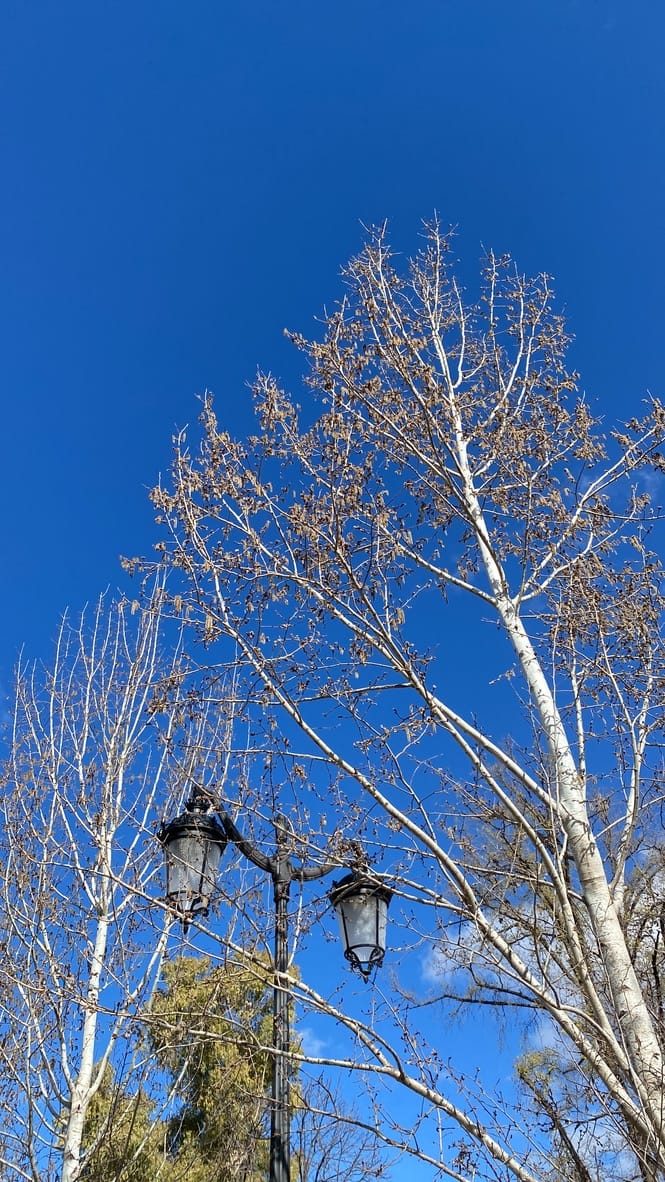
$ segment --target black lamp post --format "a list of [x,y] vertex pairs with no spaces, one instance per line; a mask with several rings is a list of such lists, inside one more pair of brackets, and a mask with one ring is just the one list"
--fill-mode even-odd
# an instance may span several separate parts
[[[288,975],[288,902],[292,881],[307,882],[323,877],[335,868],[332,864],[308,868],[292,863],[289,852],[289,831],[285,817],[275,817],[276,850],[273,857],[266,856],[251,842],[243,837],[227,813],[219,812],[220,823],[209,812],[209,800],[194,792],[182,815],[162,827],[158,837],[164,849],[166,865],[166,901],[174,908],[186,931],[191,920],[199,915],[206,915],[220,859],[227,841],[232,841],[248,860],[272,878],[275,905],[271,1117],[270,1155],[270,1182],[290,1182],[290,1121],[288,1059],[290,1044],[290,1028]],[[376,880],[353,871],[333,886],[330,899],[337,912],[345,945],[345,958],[368,980],[372,967],[381,965],[385,950],[387,908],[392,892]]]

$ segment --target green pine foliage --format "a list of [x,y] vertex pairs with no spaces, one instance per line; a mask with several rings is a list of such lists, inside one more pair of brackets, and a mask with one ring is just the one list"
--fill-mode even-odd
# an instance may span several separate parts
[[173,1177],[172,1173],[164,1174],[163,1169],[166,1159],[166,1127],[163,1121],[155,1119],[155,1105],[140,1088],[134,1095],[127,1094],[116,1082],[112,1069],[108,1067],[104,1075],[102,1084],[92,1100],[87,1113],[84,1140],[90,1152],[80,1178],[86,1182],[144,1182],[155,1177]]
[[268,1153],[266,1118],[271,1072],[269,1048],[271,1040],[271,984],[269,963],[255,959],[233,965],[212,967],[208,959],[179,957],[165,967],[162,983],[143,1026],[138,1052],[147,1064],[143,1087],[130,1096],[117,1085],[110,1068],[88,1111],[84,1142],[86,1157],[82,1178],[87,1182],[176,1182],[186,1178],[188,1182],[261,1182],[267,1173]]

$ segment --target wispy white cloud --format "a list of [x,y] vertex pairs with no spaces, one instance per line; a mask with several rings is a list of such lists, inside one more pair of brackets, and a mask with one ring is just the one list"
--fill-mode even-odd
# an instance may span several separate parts
[[303,1051],[306,1055],[315,1058],[322,1056],[327,1048],[327,1040],[319,1036],[309,1027],[301,1027],[298,1032]]

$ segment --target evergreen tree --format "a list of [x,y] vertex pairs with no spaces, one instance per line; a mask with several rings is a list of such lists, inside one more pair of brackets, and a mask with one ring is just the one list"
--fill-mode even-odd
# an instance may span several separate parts
[[206,958],[180,957],[164,967],[162,987],[157,991],[144,1031],[140,1052],[145,1052],[146,1070],[144,1087],[131,1097],[115,1087],[110,1071],[90,1107],[84,1140],[88,1155],[83,1175],[87,1182],[148,1182],[156,1177],[172,1182],[185,1177],[191,1182],[207,1182],[212,1178],[238,1182],[256,1182],[265,1176],[267,1166],[266,1115],[271,1073],[269,1050],[271,998],[268,967],[259,960],[233,965],[212,967]]

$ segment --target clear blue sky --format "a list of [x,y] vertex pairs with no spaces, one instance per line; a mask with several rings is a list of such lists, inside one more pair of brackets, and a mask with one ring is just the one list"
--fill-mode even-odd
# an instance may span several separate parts
[[0,22],[0,104],[2,172],[0,191],[0,366],[3,454],[0,470],[4,561],[0,592],[0,679],[6,683],[20,644],[45,655],[61,612],[122,581],[117,555],[147,551],[154,540],[146,489],[169,463],[171,433],[196,415],[195,391],[214,389],[225,424],[241,432],[248,426],[247,382],[259,364],[294,382],[301,362],[281,336],[285,325],[309,333],[315,316],[338,294],[338,268],[361,242],[360,222],[392,219],[396,243],[407,252],[416,245],[420,219],[438,210],[443,221],[459,227],[459,252],[471,280],[483,245],[512,252],[525,270],[551,272],[577,338],[575,358],[589,393],[598,396],[608,417],[632,413],[647,389],[663,392],[662,281],[665,270],[664,8],[654,0],[510,0],[337,0],[336,4],[151,0],[3,0]]

